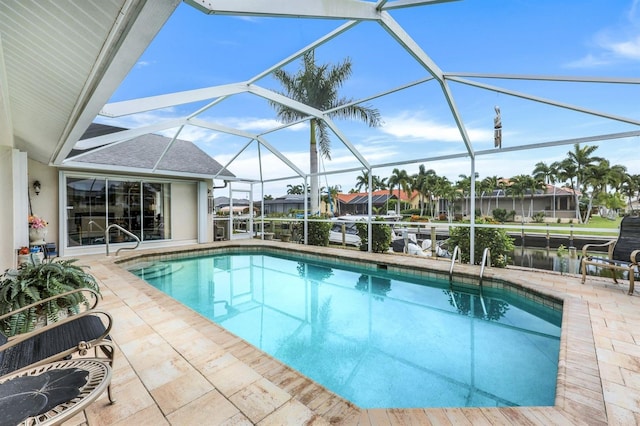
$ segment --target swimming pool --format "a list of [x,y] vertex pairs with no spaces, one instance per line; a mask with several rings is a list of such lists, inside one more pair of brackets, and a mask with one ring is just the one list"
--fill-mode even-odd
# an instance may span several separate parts
[[560,338],[561,312],[508,291],[486,287],[480,292],[477,286],[450,286],[449,281],[400,275],[373,267],[361,268],[336,263],[257,252],[224,254],[139,265],[129,269],[156,287],[362,408],[458,407],[554,405]]

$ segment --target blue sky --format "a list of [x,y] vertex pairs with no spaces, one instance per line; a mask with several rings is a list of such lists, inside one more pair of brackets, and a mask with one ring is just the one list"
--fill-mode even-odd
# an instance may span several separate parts
[[[637,78],[640,74],[640,13],[638,0],[526,1],[466,0],[455,2],[402,9],[389,13],[444,72]],[[114,94],[112,102],[246,81],[344,23],[338,20],[234,17],[203,14],[183,2]],[[384,124],[374,130],[359,122],[337,121],[338,127],[372,165],[465,153],[466,149],[438,83],[432,81],[366,102],[379,110]],[[637,126],[452,82],[448,84],[473,146],[479,152],[493,147],[494,105],[501,106],[504,147],[637,130]],[[315,50],[317,63],[336,63],[350,57],[354,73],[342,90],[344,96],[359,100],[429,76],[427,72],[375,22],[363,22]],[[469,78],[474,81],[622,117],[640,120],[640,85],[573,83]],[[206,111],[199,118],[258,134],[278,126],[273,108],[263,99],[245,94],[231,97]],[[478,156],[475,167],[481,178],[494,175],[506,177],[531,172],[538,161],[552,162],[564,158],[572,145],[551,148]],[[236,155],[248,140],[189,126],[178,137],[191,140],[223,164]],[[300,125],[264,135],[267,141],[290,158],[303,170],[308,171],[308,127]],[[640,173],[637,151],[638,137],[597,142],[596,154],[627,167],[630,173]],[[104,122],[136,127],[172,118],[188,116],[204,103],[153,111]],[[410,173],[416,173],[420,163],[455,181],[460,174],[470,175],[469,159],[458,159],[399,165]],[[332,139],[332,159],[322,161],[322,169],[329,171],[358,167],[359,163],[337,138]],[[258,180],[257,150],[255,142],[229,166],[234,174]],[[266,180],[295,174],[263,149],[263,176]],[[323,176],[321,185],[341,185],[344,192],[355,186],[355,172]],[[265,193],[277,196],[286,192],[286,184],[300,184],[300,180],[265,184]],[[265,88],[280,90],[279,84],[268,76],[255,83]],[[374,169],[374,175],[388,176],[392,167]],[[299,60],[285,66],[291,73],[299,68]]]

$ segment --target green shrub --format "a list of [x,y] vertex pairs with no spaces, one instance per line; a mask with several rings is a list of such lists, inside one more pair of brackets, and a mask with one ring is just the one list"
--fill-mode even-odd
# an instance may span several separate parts
[[[329,235],[331,227],[331,223],[327,222],[308,221],[308,244],[316,246],[329,246]],[[315,219],[319,218],[319,216],[314,216],[311,218]]]
[[535,223],[543,223],[545,218],[545,213],[543,212],[538,212],[534,214],[532,218]]
[[508,217],[508,215],[506,209],[498,208],[492,210],[493,218],[497,221],[503,223],[507,221]]
[[[78,260],[45,261],[37,264],[27,263],[21,265],[19,269],[8,269],[0,278],[0,315],[6,314],[11,311],[47,298],[80,288],[90,288],[99,294],[100,290],[94,277],[85,271],[84,267],[73,264]],[[30,331],[35,327],[38,318],[44,317],[50,322],[56,322],[60,313],[78,313],[79,305],[87,301],[81,293],[75,293],[47,303],[40,308],[28,310],[5,319],[0,325],[5,333],[9,336]]]
[[[388,251],[391,241],[391,228],[389,225],[381,223],[372,223],[372,251],[376,253],[383,253]],[[356,225],[357,231],[361,241],[360,250],[364,251],[368,250],[368,237],[367,222],[357,222]],[[374,221],[382,221],[383,219],[377,216]]]
[[420,215],[420,209],[405,209],[407,210],[402,210],[400,213],[401,215],[406,216]]
[[[475,228],[475,239],[474,264],[480,264],[482,260],[482,256],[484,249],[488,247],[490,249],[491,261],[492,266],[504,268],[508,263],[508,254],[514,249],[513,238],[507,235],[505,229],[489,228]],[[451,247],[459,246],[463,263],[469,263],[470,259],[470,227],[453,227],[450,232],[449,245]],[[477,223],[484,223],[480,221]]]

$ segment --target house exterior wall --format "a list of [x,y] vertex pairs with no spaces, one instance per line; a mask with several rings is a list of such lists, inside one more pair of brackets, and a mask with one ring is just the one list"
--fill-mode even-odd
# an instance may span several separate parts
[[[58,248],[59,244],[60,215],[58,206],[59,194],[59,187],[58,170],[54,168],[34,160],[28,159],[28,192],[31,208],[31,214],[37,215],[48,222],[48,231],[46,241],[50,243],[55,243]],[[41,189],[40,194],[36,195],[33,188],[33,181],[40,181]]]
[[197,187],[193,182],[171,182],[172,235],[174,241],[192,240],[196,240],[198,236]]
[[[537,195],[533,197],[533,204],[530,196],[525,196],[522,204],[520,199],[509,196],[489,197],[477,197],[475,203],[476,209],[480,210],[482,215],[491,216],[494,209],[501,208],[509,211],[514,210],[518,217],[522,216],[522,211],[524,206],[524,217],[530,217],[539,212],[545,212],[545,217],[552,218],[571,218],[575,217],[575,200],[573,195],[565,194],[553,196],[552,194]],[[465,215],[469,215],[469,204],[468,200],[458,200],[456,204],[462,207],[462,211]]]

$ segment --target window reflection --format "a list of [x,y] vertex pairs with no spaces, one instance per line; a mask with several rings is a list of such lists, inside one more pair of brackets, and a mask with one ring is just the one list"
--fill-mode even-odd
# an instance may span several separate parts
[[[97,178],[81,178],[67,177],[67,245],[71,247],[100,244],[104,244],[104,231],[110,224],[117,224],[142,240],[158,240],[171,238],[170,215],[170,184],[132,180]],[[126,242],[133,239],[116,228],[111,228],[109,238],[113,242]]]

